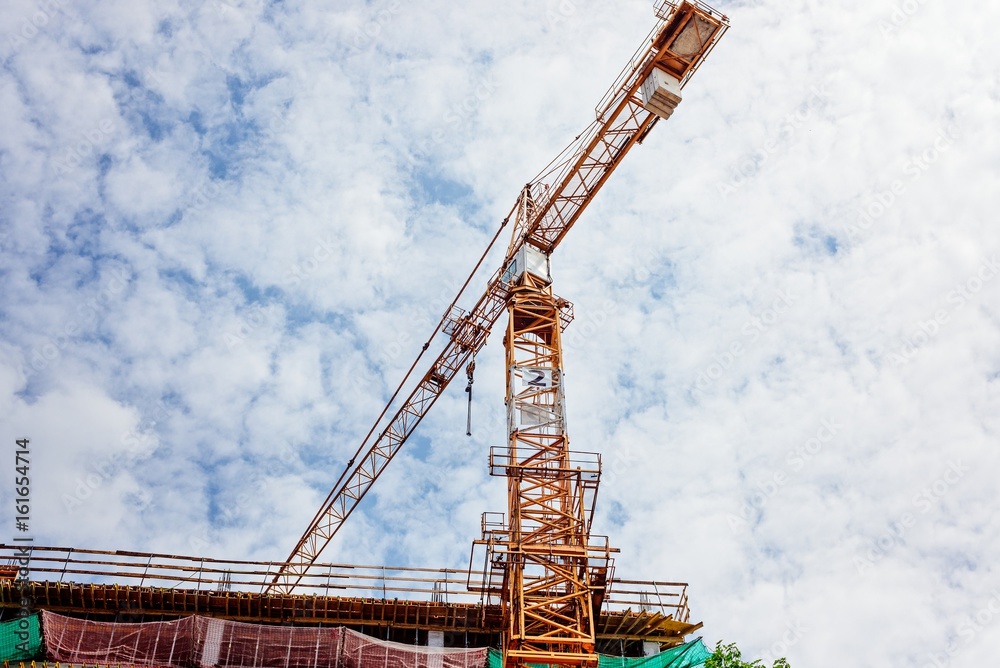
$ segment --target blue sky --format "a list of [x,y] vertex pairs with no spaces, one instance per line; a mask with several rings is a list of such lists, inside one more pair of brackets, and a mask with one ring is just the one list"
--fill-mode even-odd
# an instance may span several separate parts
[[[646,1],[437,2],[87,2],[8,0],[0,17],[0,406],[3,442],[32,438],[35,540],[49,544],[266,559],[286,556],[527,180],[590,122],[595,104],[654,23]],[[1000,544],[994,522],[1000,402],[1000,243],[995,208],[999,172],[997,6],[932,2],[766,0],[723,4],[734,26],[687,88],[678,111],[630,155],[552,258],[557,292],[575,303],[577,319],[566,334],[568,424],[574,449],[602,452],[606,469],[594,528],[622,549],[617,570],[624,578],[686,580],[707,640],[734,639],[757,657],[785,652],[795,665],[865,660],[872,665],[982,665],[997,647]],[[487,476],[487,448],[503,443],[502,345],[494,337],[477,362],[474,437],[465,437],[465,394],[456,382],[324,556],[331,561],[464,567],[482,512],[504,509],[504,484]]]

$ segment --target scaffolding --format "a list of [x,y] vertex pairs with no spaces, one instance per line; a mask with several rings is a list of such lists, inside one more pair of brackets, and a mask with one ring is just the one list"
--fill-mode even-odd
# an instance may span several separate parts
[[[0,614],[6,619],[17,615],[26,596],[33,608],[100,621],[165,621],[198,615],[243,622],[308,626],[343,626],[390,641],[426,644],[428,632],[444,633],[445,647],[497,647],[502,627],[501,607],[484,599],[482,583],[465,570],[346,564],[316,564],[299,586],[304,593],[290,594],[266,593],[267,585],[282,563],[135,552],[34,546],[29,559],[30,581],[0,578]],[[643,642],[656,642],[665,648],[680,644],[702,625],[690,623],[686,583],[612,579],[595,627],[599,650],[611,654],[641,655]],[[21,546],[1,544],[0,562],[12,562]]]

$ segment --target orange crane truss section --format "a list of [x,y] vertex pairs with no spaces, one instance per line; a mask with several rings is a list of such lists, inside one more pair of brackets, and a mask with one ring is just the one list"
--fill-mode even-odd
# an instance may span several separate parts
[[495,564],[503,567],[504,665],[509,668],[531,664],[564,664],[596,667],[594,610],[589,565],[589,540],[590,512],[585,498],[595,496],[600,471],[573,469],[565,426],[561,334],[561,301],[554,296],[546,278],[524,271],[511,293],[508,306],[509,322],[505,338],[509,442],[506,452],[491,452],[491,471],[508,477],[508,521],[505,543],[494,544]]

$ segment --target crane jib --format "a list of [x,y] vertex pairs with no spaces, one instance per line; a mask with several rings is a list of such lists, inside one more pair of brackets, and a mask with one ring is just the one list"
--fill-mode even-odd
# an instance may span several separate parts
[[[729,19],[696,0],[660,0],[656,6],[657,23],[597,106],[595,120],[537,176],[524,187],[511,214],[519,211],[504,261],[487,282],[486,289],[468,313],[457,308],[454,301],[423,350],[442,329],[447,336],[443,348],[411,392],[374,439],[369,442],[409,377],[408,373],[285,563],[276,572],[268,589],[289,594],[359,503],[454,377],[485,344],[494,324],[505,310],[510,292],[507,270],[526,243],[547,255],[552,253],[630,149],[644,138],[657,120],[668,117],[680,99],[679,92],[725,32]],[[477,273],[485,252],[461,291]]]

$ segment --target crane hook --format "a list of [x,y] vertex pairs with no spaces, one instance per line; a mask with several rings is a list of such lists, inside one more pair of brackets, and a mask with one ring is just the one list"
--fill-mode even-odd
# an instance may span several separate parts
[[466,371],[468,382],[467,386],[465,390],[468,395],[467,424],[467,436],[471,436],[471,419],[472,397],[472,389],[474,381],[475,359],[473,355],[473,358],[467,366]]

